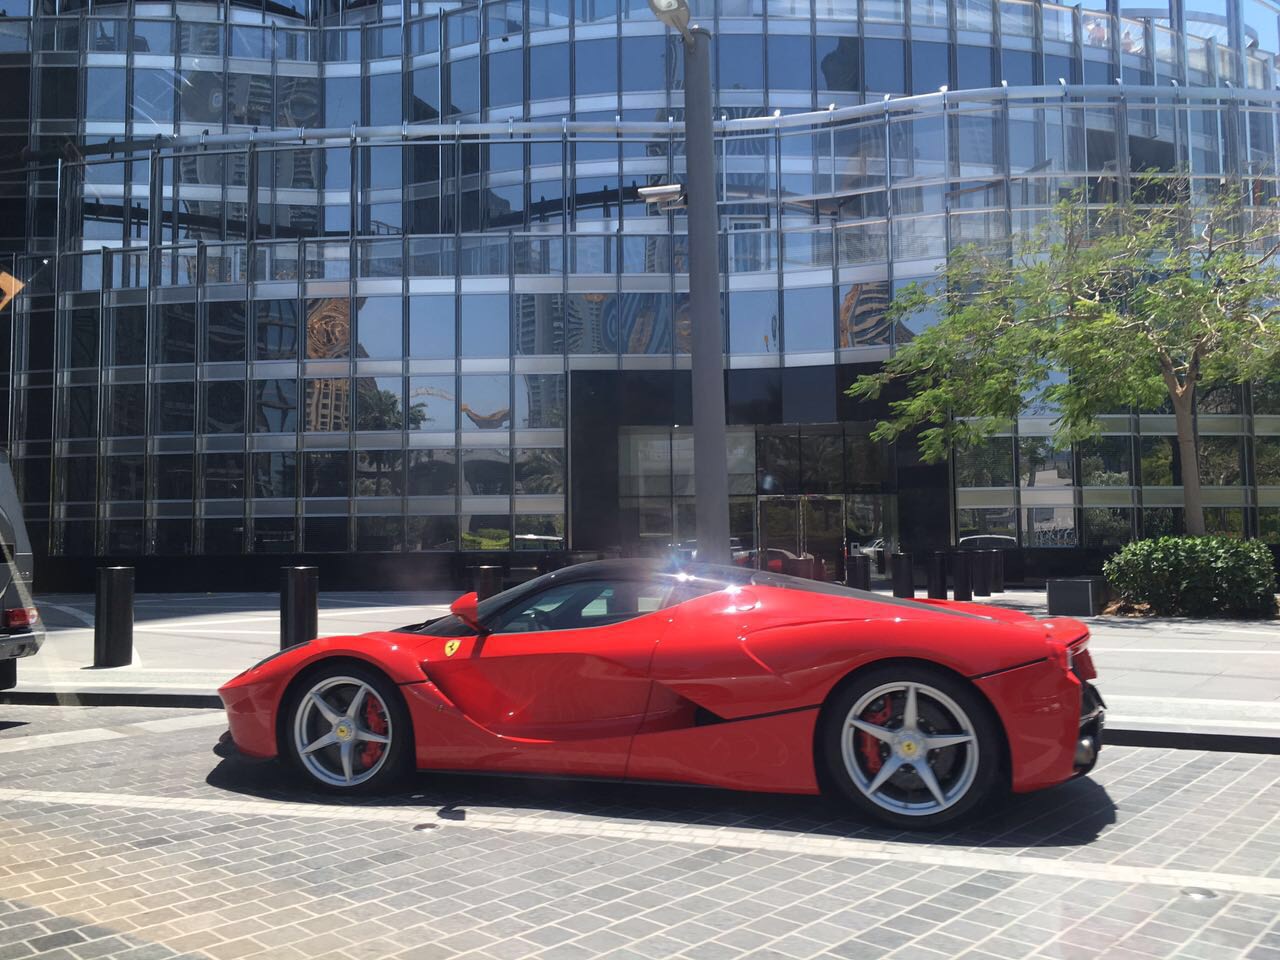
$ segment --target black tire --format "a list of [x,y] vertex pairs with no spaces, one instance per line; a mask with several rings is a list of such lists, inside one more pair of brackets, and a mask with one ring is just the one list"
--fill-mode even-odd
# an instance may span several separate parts
[[14,688],[17,684],[17,667],[16,658],[11,658],[0,660],[0,690],[6,690]]
[[[961,821],[1005,792],[1003,732],[991,706],[967,681],[941,669],[919,664],[889,664],[868,669],[834,692],[824,708],[820,721],[819,756],[831,791],[862,814],[902,829],[932,829]],[[895,735],[894,745],[850,726],[851,712],[860,704],[858,720],[880,719],[874,726]],[[916,688],[918,728],[914,733],[903,724],[908,685]],[[925,737],[958,736],[970,734],[969,742],[928,750]],[[941,803],[917,770],[922,757],[929,766],[928,772],[946,803]],[[886,768],[894,769],[887,779],[877,786],[876,780]],[[959,710],[961,723],[945,722]],[[867,702],[869,694],[888,690]],[[849,768],[854,763],[859,780]]]
[[[322,663],[309,669],[292,684],[282,704],[279,728],[280,753],[290,768],[304,778],[309,786],[329,792],[347,795],[381,793],[394,787],[412,767],[414,753],[413,730],[410,716],[396,685],[377,669],[349,660]],[[376,761],[361,770],[363,752],[371,746],[358,735],[362,732],[376,733],[363,708],[357,710],[361,721],[345,740],[351,744],[353,781],[346,783],[324,778],[318,771],[329,769],[341,780],[344,740],[316,751],[312,760],[305,759],[297,741],[299,728],[305,728],[307,738],[313,742],[323,734],[322,725],[328,722],[317,704],[307,704],[308,697],[326,684],[332,685],[321,694],[324,705],[344,716],[361,683],[368,687],[363,704],[366,709],[370,691],[377,699],[373,709],[375,718],[385,721],[389,743],[383,746]],[[347,688],[352,692],[344,698]]]

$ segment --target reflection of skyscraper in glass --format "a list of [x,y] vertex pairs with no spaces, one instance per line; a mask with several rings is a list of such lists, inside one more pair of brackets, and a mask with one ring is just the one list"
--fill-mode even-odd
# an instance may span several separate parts
[[613,349],[606,350],[605,330],[607,306],[613,298],[604,292],[570,295],[567,306],[568,326],[570,332],[568,348],[571,354],[592,354],[613,353]]
[[550,294],[524,294],[513,297],[513,312],[515,351],[518,355],[557,355],[561,353],[560,345],[564,336],[564,299],[562,295]]
[[[310,302],[306,318],[306,356],[309,361],[346,357],[351,337],[350,301],[345,298],[332,298]],[[304,429],[310,432],[348,431],[351,425],[350,402],[352,381],[348,377],[308,380],[305,400]]]
[[885,280],[852,285],[841,299],[838,324],[838,346],[846,347],[889,344],[890,327],[885,318],[885,312],[890,301],[889,285]]

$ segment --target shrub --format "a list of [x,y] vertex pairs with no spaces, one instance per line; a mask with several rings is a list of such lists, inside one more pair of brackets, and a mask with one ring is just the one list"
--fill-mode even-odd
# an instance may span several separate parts
[[1104,564],[1104,575],[1125,601],[1148,605],[1153,614],[1201,617],[1270,617],[1276,613],[1275,575],[1271,550],[1261,541],[1219,537],[1164,537],[1130,543]]

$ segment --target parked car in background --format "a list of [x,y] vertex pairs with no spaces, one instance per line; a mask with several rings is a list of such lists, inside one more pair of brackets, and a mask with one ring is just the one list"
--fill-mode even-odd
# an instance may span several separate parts
[[11,689],[17,682],[16,659],[35,655],[43,643],[45,632],[32,597],[33,561],[31,546],[7,455],[0,452],[0,689]]
[[972,535],[959,538],[956,546],[961,549],[1014,549],[1018,547],[1017,539],[1013,536],[993,534],[983,534],[979,535]]

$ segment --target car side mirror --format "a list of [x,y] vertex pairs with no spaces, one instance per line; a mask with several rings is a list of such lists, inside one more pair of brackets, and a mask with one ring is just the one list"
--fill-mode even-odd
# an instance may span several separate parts
[[476,592],[471,592],[461,596],[450,605],[450,612],[479,634],[484,632],[480,624],[478,613],[478,596]]

